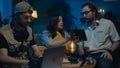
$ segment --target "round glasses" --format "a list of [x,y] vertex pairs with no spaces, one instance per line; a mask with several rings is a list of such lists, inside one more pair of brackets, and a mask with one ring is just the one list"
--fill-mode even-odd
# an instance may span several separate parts
[[84,14],[86,15],[90,12],[92,11],[91,10],[87,11],[81,12],[81,15],[85,15]]

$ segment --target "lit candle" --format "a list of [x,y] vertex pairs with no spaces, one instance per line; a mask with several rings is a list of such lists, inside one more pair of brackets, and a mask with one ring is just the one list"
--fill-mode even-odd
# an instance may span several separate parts
[[74,53],[75,49],[75,45],[74,41],[71,41],[70,49],[71,53]]

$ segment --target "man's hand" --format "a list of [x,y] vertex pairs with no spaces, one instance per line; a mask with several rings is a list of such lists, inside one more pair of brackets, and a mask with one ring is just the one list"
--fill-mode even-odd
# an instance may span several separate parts
[[107,58],[111,60],[113,60],[113,58],[110,52],[106,50],[101,54],[101,57]]

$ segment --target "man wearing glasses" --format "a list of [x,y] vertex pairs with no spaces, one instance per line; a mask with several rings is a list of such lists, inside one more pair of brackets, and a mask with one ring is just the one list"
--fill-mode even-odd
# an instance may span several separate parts
[[[27,2],[23,1],[19,3],[15,6],[14,13],[12,16],[13,20],[12,23],[6,25],[1,28],[0,33],[0,67],[3,68],[20,68],[18,67],[23,68],[28,68],[27,64],[28,64],[30,60],[28,60],[29,54],[28,56],[29,49],[30,47],[33,51],[33,53],[35,57],[40,58],[41,56],[41,54],[38,49],[33,39],[32,33],[32,29],[28,26],[30,22],[31,22],[33,18],[32,15],[33,9]],[[32,53],[31,54],[32,56]]]
[[[86,3],[82,5],[82,10],[81,15],[82,13],[83,17],[81,20],[83,26],[80,28],[84,29],[87,37],[87,41],[80,42],[79,44],[81,47],[81,44],[84,48],[85,49],[84,54],[87,52],[90,56],[96,60],[97,62],[95,66],[95,68],[114,68],[113,62],[113,58],[112,56],[113,50],[114,52],[119,45],[119,42],[120,38],[117,31],[116,30],[114,24],[109,20],[101,18],[99,13],[98,12],[97,8],[91,3],[89,2]],[[83,54],[82,52],[81,54]]]

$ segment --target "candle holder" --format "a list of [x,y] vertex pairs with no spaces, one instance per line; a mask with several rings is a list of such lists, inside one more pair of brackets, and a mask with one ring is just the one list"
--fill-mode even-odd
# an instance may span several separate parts
[[78,63],[78,59],[76,55],[74,54],[76,53],[72,53],[68,59],[69,60],[71,64],[77,64]]
[[[74,64],[78,63],[78,55],[76,53],[76,49],[77,51],[76,46],[76,42],[80,41],[84,41],[87,40],[85,32],[83,29],[73,29],[68,32],[71,34],[71,44],[69,46],[70,48],[69,49],[70,55],[68,59],[72,64]],[[85,22],[86,22],[86,21],[85,20]]]

